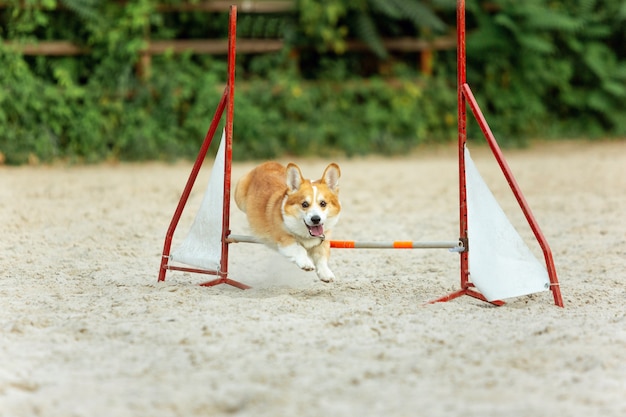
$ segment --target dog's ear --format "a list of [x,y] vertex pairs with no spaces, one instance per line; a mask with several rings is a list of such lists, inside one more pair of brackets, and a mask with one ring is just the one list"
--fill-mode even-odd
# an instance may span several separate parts
[[330,189],[334,192],[338,192],[338,186],[339,180],[341,173],[339,166],[335,163],[330,163],[326,168],[322,176],[323,180]]
[[303,181],[303,177],[300,168],[295,164],[289,163],[286,168],[286,183],[288,187],[289,192],[293,192],[299,189]]

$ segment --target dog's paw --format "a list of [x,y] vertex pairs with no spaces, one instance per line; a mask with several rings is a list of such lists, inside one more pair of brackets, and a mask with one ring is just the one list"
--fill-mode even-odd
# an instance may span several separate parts
[[279,252],[285,256],[291,261],[295,263],[298,267],[306,271],[310,271],[315,270],[315,266],[312,260],[308,255],[306,250],[301,246],[297,244],[293,244],[291,245],[283,246],[278,248]]
[[307,256],[303,257],[294,259],[295,264],[300,268],[303,270],[307,271],[311,271],[315,270],[315,266],[311,259]]
[[334,281],[335,277],[332,271],[327,267],[325,268],[321,268],[317,270],[317,274],[320,280],[327,283]]

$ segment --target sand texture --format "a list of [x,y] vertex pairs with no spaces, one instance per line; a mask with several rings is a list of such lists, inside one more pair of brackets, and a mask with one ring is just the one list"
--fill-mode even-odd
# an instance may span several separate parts
[[[348,416],[626,416],[626,140],[600,143],[535,144],[528,149],[504,151],[508,161],[553,251],[566,308],[554,307],[551,292],[509,299],[501,308],[466,296],[446,303],[426,304],[459,288],[459,255],[445,250],[333,250],[330,265],[338,279],[329,285],[318,281],[314,272],[303,272],[276,253],[260,245],[239,243],[230,248],[230,277],[254,287],[244,291],[229,286],[201,287],[206,276],[170,271],[160,284],[157,277],[165,233],[191,168],[191,163],[108,164],[89,166],[0,167],[0,417],[133,416]],[[458,238],[458,181],[456,149],[447,147],[416,152],[407,157],[340,159],[343,214],[332,238],[360,240],[454,240]],[[486,146],[476,146],[471,155],[504,210],[540,260],[541,252]],[[203,196],[211,161],[201,172],[174,238],[174,246],[184,238]],[[329,160],[299,159],[304,176],[318,178]],[[232,205],[232,233],[247,234],[246,218]],[[255,164],[235,163],[234,181]]]

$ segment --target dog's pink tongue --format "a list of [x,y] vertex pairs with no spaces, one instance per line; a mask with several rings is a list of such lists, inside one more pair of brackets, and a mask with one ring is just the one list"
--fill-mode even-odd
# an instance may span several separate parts
[[319,225],[314,225],[316,226],[309,226],[309,231],[311,235],[312,236],[316,237],[320,237],[323,236],[324,233],[323,226]]

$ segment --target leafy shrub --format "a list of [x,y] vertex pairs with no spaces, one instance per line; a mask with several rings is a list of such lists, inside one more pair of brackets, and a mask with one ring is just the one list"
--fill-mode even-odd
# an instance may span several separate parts
[[[127,2],[91,0],[8,0],[0,10],[0,40],[28,43],[38,40],[66,39],[88,50],[88,54],[69,57],[22,56],[12,47],[0,42],[0,160],[17,164],[32,160],[64,159],[89,162],[110,158],[140,160],[194,157],[222,93],[226,74],[225,56],[169,55],[152,56],[149,74],[138,71],[147,31],[152,39],[225,37],[228,19],[224,13],[165,13],[157,10],[157,2],[146,0]],[[283,51],[271,54],[238,56],[235,108],[235,159],[268,159],[278,155],[394,153],[405,152],[420,143],[453,140],[456,126],[455,51],[437,53],[434,77],[421,76],[415,68],[415,54],[391,54],[382,47],[381,36],[431,36],[454,28],[453,1],[385,0],[298,0],[295,12],[272,15],[239,15],[239,36],[281,37],[288,43]],[[468,0],[468,79],[495,133],[504,144],[518,143],[528,136],[626,135],[626,49],[626,6],[618,0],[554,1],[529,0],[525,2]],[[370,46],[371,52],[347,52],[346,41],[356,36]],[[184,0],[163,0],[170,5]]]
[[[375,152],[388,154],[404,152],[421,143],[436,139],[447,140],[453,138],[456,127],[454,113],[456,96],[453,89],[439,80],[434,81],[398,80],[392,86],[389,81],[378,78],[371,78],[366,81],[359,79],[354,80],[309,82],[298,79],[278,79],[269,92],[266,83],[250,83],[245,92],[236,98],[237,124],[235,134],[240,142],[235,150],[235,156],[242,158],[266,158],[284,152],[296,155],[327,155],[331,153],[342,152],[348,155],[366,154]],[[430,95],[439,97],[440,103],[433,105]],[[254,105],[248,100],[255,100]]]
[[626,7],[623,2],[607,0],[577,2],[563,1],[547,3],[541,0],[518,2],[495,0],[495,7],[487,11],[476,2],[468,2],[468,18],[474,20],[467,41],[468,63],[468,79],[479,100],[491,114],[495,115],[493,128],[514,137],[533,135],[600,135],[609,132],[619,135],[626,134],[626,122],[623,116],[626,111],[626,53],[623,46],[626,35]]

